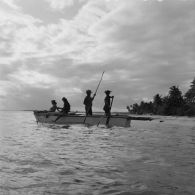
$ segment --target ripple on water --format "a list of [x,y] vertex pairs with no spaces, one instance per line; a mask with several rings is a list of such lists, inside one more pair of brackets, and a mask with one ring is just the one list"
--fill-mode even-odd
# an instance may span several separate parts
[[153,195],[170,195],[174,194],[181,195],[191,195],[195,193],[194,182],[195,179],[192,173],[195,168],[194,159],[194,127],[189,124],[184,127],[184,119],[181,120],[183,124],[179,125],[179,119],[170,120],[167,122],[165,117],[163,124],[157,121],[151,122],[132,121],[132,128],[119,128],[115,127],[108,129],[104,127],[89,127],[77,125],[60,126],[54,125],[37,125],[31,112],[10,112],[9,114],[0,116],[0,122],[1,126],[0,133],[0,194],[27,195],[57,194],[78,195]]

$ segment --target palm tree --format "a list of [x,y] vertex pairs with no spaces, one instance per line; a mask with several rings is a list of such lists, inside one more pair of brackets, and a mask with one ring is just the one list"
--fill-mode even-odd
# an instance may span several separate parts
[[194,79],[191,83],[190,88],[186,93],[185,95],[185,99],[187,103],[195,104],[195,77]]
[[167,96],[165,104],[166,104],[166,108],[165,110],[166,114],[171,115],[182,115],[182,108],[184,105],[184,100],[182,94],[182,93],[177,86],[174,86],[170,87],[169,91],[169,95]]

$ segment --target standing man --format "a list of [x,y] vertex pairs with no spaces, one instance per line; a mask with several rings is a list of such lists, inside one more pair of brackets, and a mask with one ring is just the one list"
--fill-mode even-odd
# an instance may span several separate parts
[[91,95],[92,91],[90,90],[86,90],[86,92],[87,96],[85,98],[83,103],[85,106],[86,117],[88,115],[92,115],[92,103],[96,95],[96,92],[93,96],[92,98]]
[[[104,104],[103,110],[105,111],[105,115],[108,116],[112,115],[111,114],[111,109],[112,103],[114,96],[110,96],[111,91],[110,90],[106,90],[105,92],[106,96],[104,100],[105,106]],[[111,100],[112,98],[112,102]]]

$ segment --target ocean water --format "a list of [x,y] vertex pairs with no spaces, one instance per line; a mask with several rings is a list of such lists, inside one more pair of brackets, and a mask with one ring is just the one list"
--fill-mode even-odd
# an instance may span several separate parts
[[32,112],[0,112],[0,195],[108,195],[195,195],[195,118],[177,117],[162,117],[152,121],[132,121],[132,126],[129,128],[122,128],[114,127],[109,129],[104,127],[88,127],[80,125],[61,126],[37,124]]

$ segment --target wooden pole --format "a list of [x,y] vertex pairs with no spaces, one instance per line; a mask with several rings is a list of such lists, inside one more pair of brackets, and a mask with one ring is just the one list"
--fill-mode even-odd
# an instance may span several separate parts
[[[101,78],[97,86],[96,90],[94,94],[93,101],[95,97],[101,82],[105,71],[104,70],[101,76]],[[90,108],[89,108],[84,119],[83,123],[85,123],[87,116],[89,112]]]

